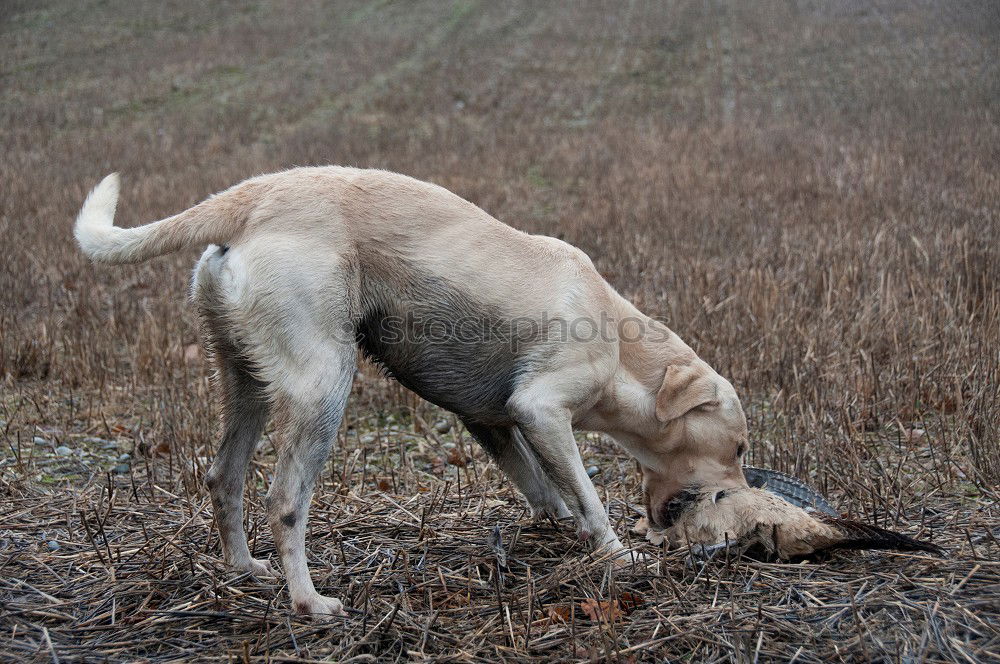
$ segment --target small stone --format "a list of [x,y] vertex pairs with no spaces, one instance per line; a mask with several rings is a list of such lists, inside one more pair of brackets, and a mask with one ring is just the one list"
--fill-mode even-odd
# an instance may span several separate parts
[[123,453],[118,457],[118,461],[121,462],[125,462],[129,461],[131,457],[129,453]]
[[60,456],[67,456],[72,454],[72,449],[66,446],[60,446],[55,449],[55,453]]
[[367,445],[373,443],[377,438],[375,434],[368,433],[360,437],[360,442]]
[[56,551],[60,549],[60,546],[58,542],[54,540],[50,540],[47,544],[47,547],[49,551]]
[[113,471],[117,474],[128,474],[130,470],[130,466],[127,464],[119,464],[114,467]]
[[451,422],[447,420],[441,420],[437,421],[434,425],[434,429],[437,433],[442,434],[446,434],[451,430],[452,426]]
[[48,441],[42,437],[37,436],[33,438],[33,440],[34,444],[39,445],[44,445],[48,444]]
[[177,92],[186,90],[192,87],[193,83],[191,78],[183,75],[178,75],[173,77],[171,84],[172,91]]
[[593,465],[586,468],[586,470],[588,477],[593,478],[601,472],[597,466]]

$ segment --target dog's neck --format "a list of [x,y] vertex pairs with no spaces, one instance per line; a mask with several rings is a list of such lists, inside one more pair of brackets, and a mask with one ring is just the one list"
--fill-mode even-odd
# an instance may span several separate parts
[[665,325],[643,314],[622,297],[617,302],[619,326],[619,361],[615,374],[605,387],[598,401],[580,421],[580,427],[607,433],[638,458],[648,446],[644,442],[660,433],[661,423],[655,418],[656,397],[661,387],[667,367],[673,365],[686,365],[699,360],[695,352]]
[[619,321],[619,373],[625,373],[650,391],[653,398],[660,387],[667,367],[673,365],[687,365],[699,359],[692,349],[664,324],[644,314],[628,301],[619,296],[616,301],[617,317]]

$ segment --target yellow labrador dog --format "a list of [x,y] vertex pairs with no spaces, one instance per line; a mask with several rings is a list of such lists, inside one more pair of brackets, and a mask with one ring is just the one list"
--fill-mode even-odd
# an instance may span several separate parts
[[664,325],[640,313],[600,276],[585,253],[557,239],[517,231],[443,188],[387,171],[315,166],[251,178],[175,216],[130,229],[112,225],[120,183],[117,174],[108,176],[90,193],[76,221],[75,236],[82,250],[96,262],[135,263],[192,246],[208,246],[194,271],[193,292],[217,366],[225,415],[223,439],[207,479],[227,564],[259,574],[273,573],[267,562],[251,558],[242,524],[242,489],[249,460],[272,408],[285,414],[278,461],[266,501],[267,515],[296,613],[342,615],[341,601],[318,594],[307,570],[304,539],[310,495],[339,428],[360,350],[407,388],[456,415],[525,496],[534,513],[575,517],[579,538],[629,559],[583,466],[572,432],[576,429],[606,432],[641,464],[647,513],[653,525],[668,526],[667,503],[684,489],[746,487],[740,461],[747,446],[746,421],[734,389]]

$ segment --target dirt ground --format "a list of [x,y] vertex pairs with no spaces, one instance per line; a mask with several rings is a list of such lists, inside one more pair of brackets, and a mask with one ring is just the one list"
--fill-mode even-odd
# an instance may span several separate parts
[[[1000,123],[1000,9],[993,3],[878,0],[874,2],[547,2],[523,1],[157,2],[9,0],[0,11],[0,661],[328,661],[793,661],[1000,662],[1000,290]],[[111,170],[123,173],[117,223],[130,225],[165,217],[251,175],[298,165],[329,163],[387,168],[444,185],[519,229],[561,237],[589,252],[604,277],[648,314],[659,316],[738,388],[751,425],[749,462],[794,474],[822,490],[844,513],[944,545],[948,554],[846,553],[796,565],[721,558],[705,564],[634,541],[662,560],[653,571],[617,570],[586,552],[567,524],[531,523],[522,500],[456,420],[364,367],[358,376],[343,429],[312,506],[307,545],[316,586],[350,606],[350,617],[326,625],[290,615],[284,581],[239,575],[224,568],[203,477],[217,443],[219,416],[186,290],[195,249],[130,268],[92,267],[72,244],[72,221],[87,191]],[[640,499],[634,465],[607,437],[580,433],[581,450],[621,537],[627,537]],[[274,459],[269,430],[247,478],[248,530],[255,556],[275,556],[261,508]]]

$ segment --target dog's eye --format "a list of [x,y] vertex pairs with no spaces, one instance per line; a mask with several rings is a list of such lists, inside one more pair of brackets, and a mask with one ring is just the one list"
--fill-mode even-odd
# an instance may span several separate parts
[[746,443],[740,443],[737,448],[736,455],[737,459],[742,458],[747,451],[747,447]]
[[727,494],[727,490],[721,490],[717,492],[716,492],[714,496],[713,497],[713,503],[717,502]]

